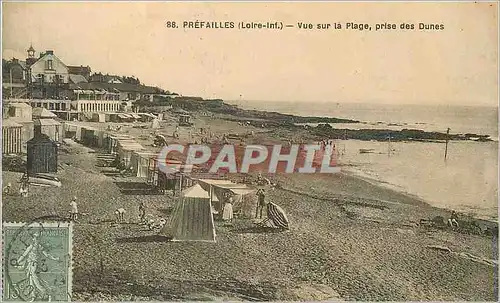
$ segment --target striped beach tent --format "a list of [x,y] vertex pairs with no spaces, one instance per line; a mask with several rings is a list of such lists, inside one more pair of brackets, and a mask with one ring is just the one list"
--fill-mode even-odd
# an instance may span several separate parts
[[197,184],[182,192],[181,198],[177,203],[173,211],[170,222],[164,226],[158,235],[169,237],[174,241],[198,241],[215,242],[215,230],[209,193]]
[[275,226],[281,228],[285,229],[289,229],[289,222],[287,217],[283,209],[275,203],[269,202],[267,205],[267,214],[268,218],[272,221]]

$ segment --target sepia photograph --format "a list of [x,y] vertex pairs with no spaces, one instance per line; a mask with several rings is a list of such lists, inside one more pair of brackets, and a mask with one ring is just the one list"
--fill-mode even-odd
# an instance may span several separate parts
[[499,178],[498,1],[417,2],[363,1],[356,2],[202,1],[2,1],[2,17],[2,108],[1,223],[2,234],[1,301],[107,302],[188,301],[498,301],[498,192]]

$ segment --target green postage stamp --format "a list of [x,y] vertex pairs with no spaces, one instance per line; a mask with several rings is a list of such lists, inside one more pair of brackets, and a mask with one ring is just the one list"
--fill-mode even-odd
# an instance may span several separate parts
[[3,223],[3,243],[2,247],[3,259],[3,301],[70,301],[72,285],[72,224],[67,222],[52,223],[36,222],[29,223]]

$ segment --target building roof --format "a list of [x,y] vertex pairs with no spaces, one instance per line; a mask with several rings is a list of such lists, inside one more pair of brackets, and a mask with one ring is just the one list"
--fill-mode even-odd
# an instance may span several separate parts
[[70,73],[69,75],[69,79],[72,83],[76,84],[81,83],[86,83],[88,82],[86,78],[82,75],[78,74],[74,74]]
[[67,65],[59,58],[55,55],[53,50],[48,50],[44,53],[40,53],[40,55],[38,59],[31,65],[34,65],[38,63],[38,62],[44,60],[45,57],[49,56],[53,56],[53,60],[55,60],[59,62],[59,64],[60,64],[66,68],[67,68]]
[[180,108],[179,108],[175,110],[174,109],[174,113],[178,114],[189,115],[189,112]]
[[8,104],[12,107],[23,108],[31,108],[31,106],[29,104],[21,102],[12,102],[14,103],[10,103]]
[[22,69],[26,69],[26,61],[22,61],[15,58],[11,58],[13,59],[6,61],[6,68],[8,69],[13,65],[17,64],[21,66]]
[[134,151],[134,154],[136,154],[140,157],[142,158],[146,158],[148,159],[152,157],[156,158],[158,157],[158,153],[157,152],[145,151]]
[[39,126],[57,126],[61,125],[61,123],[53,119],[37,119],[34,121],[34,125]]
[[19,124],[24,125],[28,124],[32,124],[34,121],[30,119],[28,120],[24,118],[20,117],[9,117],[8,119]]
[[207,179],[199,179],[199,183],[204,183],[212,186],[230,191],[238,195],[246,195],[252,193],[256,191],[256,189],[248,187],[246,184],[236,183],[233,182],[229,180]]
[[43,133],[39,134],[37,134],[31,139],[27,141],[28,146],[29,145],[36,144],[41,144],[45,145],[46,144],[50,144],[54,146],[55,147],[57,147],[56,142],[55,142],[49,138],[49,136]]
[[44,118],[56,118],[57,116],[57,115],[42,107],[34,107],[32,113],[33,117]]
[[149,113],[138,113],[138,115],[140,115],[152,118],[156,118],[158,117],[154,115]]
[[2,123],[2,127],[22,127],[22,125],[18,123],[17,123],[11,119],[3,119]]
[[149,86],[132,84],[126,83],[115,83],[93,82],[89,82],[91,83],[86,83],[70,84],[70,89],[96,90],[104,90],[112,92],[112,91],[127,92],[133,92],[147,94],[153,94],[161,92],[159,88]]

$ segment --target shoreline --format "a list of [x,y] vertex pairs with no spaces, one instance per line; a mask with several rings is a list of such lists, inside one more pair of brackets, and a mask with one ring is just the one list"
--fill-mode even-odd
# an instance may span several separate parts
[[[342,169],[342,172],[352,178],[355,178],[370,184],[370,185],[378,187],[389,190],[407,197],[415,201],[415,205],[424,206],[438,210],[441,212],[446,212],[451,213],[454,209],[448,206],[443,206],[441,207],[422,197],[416,194],[410,193],[399,187],[398,185],[371,177],[364,172],[360,169],[357,171],[354,169]],[[475,215],[470,218],[477,220],[486,222],[498,225],[498,219],[490,217],[478,215]],[[394,203],[390,201],[386,201],[386,202]]]

